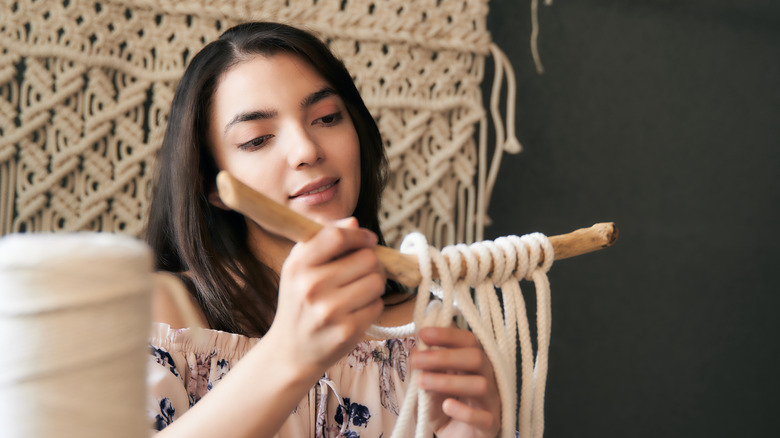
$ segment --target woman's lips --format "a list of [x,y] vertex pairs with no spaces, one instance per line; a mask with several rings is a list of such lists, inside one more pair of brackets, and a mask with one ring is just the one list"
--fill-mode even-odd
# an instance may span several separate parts
[[307,185],[298,190],[297,192],[289,197],[290,199],[304,202],[311,205],[322,203],[331,200],[336,194],[339,179],[335,178],[326,178]]
[[308,192],[302,194],[297,196],[303,196],[315,194],[323,191],[326,190],[331,187],[336,183],[334,182]]

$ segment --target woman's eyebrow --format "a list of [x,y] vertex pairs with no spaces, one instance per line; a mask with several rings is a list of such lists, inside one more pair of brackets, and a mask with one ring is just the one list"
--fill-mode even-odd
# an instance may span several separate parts
[[300,104],[301,108],[305,108],[309,107],[326,98],[334,95],[338,95],[337,91],[330,87],[326,86],[320,90],[313,93],[309,95],[302,100]]
[[236,115],[227,123],[224,130],[224,134],[227,134],[228,130],[234,125],[243,122],[275,118],[278,114],[276,110],[259,110],[255,111],[243,112]]
[[[278,114],[278,112],[274,110],[259,110],[257,111],[253,111],[243,112],[236,115],[227,123],[224,130],[225,135],[233,125],[243,122],[261,120],[275,118]],[[301,108],[307,108],[328,97],[338,95],[335,89],[326,86],[320,90],[310,94],[303,99],[300,104]]]

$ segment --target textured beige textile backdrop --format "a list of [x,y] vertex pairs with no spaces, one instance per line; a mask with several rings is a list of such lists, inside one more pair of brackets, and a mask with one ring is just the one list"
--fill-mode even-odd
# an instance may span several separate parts
[[273,20],[304,26],[321,36],[346,64],[384,136],[392,172],[391,181],[384,195],[381,223],[389,243],[396,247],[408,232],[419,230],[436,246],[481,239],[487,201],[484,179],[489,165],[484,137],[487,123],[480,86],[486,57],[490,52],[490,38],[486,28],[487,0],[303,0],[223,1],[121,0],[81,1],[3,0],[0,4],[0,234],[23,231],[57,231],[100,230],[141,236],[148,206],[154,157],[161,143],[174,85],[192,54],[231,25],[248,20]]

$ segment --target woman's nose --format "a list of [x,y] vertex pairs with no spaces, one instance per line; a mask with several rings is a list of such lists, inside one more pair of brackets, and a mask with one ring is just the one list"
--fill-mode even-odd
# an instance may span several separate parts
[[288,155],[287,157],[289,166],[294,169],[313,165],[323,159],[323,152],[314,138],[303,128],[293,129],[288,146]]

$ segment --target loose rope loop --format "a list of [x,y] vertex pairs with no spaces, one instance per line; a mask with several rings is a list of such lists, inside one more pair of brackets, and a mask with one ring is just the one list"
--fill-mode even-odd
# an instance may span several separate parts
[[[521,438],[541,438],[544,430],[544,394],[546,382],[551,323],[550,290],[547,274],[554,259],[554,251],[551,243],[544,234],[536,233],[523,236],[509,236],[470,245],[459,244],[446,247],[440,251],[429,245],[421,233],[412,233],[405,238],[401,246],[401,252],[417,254],[422,279],[416,299],[413,322],[401,327],[384,327],[372,326],[367,333],[378,339],[416,334],[418,329],[427,326],[448,326],[456,314],[460,314],[479,341],[494,370],[502,406],[501,421],[501,437],[514,438],[516,424]],[[431,400],[429,394],[417,387],[416,381],[419,371],[413,373],[391,438],[408,437],[408,429],[414,420],[413,413],[417,409],[416,438],[431,437],[428,418]],[[537,350],[534,358],[526,306],[519,283],[523,279],[533,281],[537,296]],[[521,372],[522,380],[519,409],[515,390],[517,369],[516,352],[518,340],[521,352]],[[433,280],[433,266],[440,276],[437,282]],[[501,301],[497,295],[496,287],[501,289]],[[467,266],[465,272],[461,272],[463,260]],[[418,348],[428,348],[422,342],[418,342]]]

